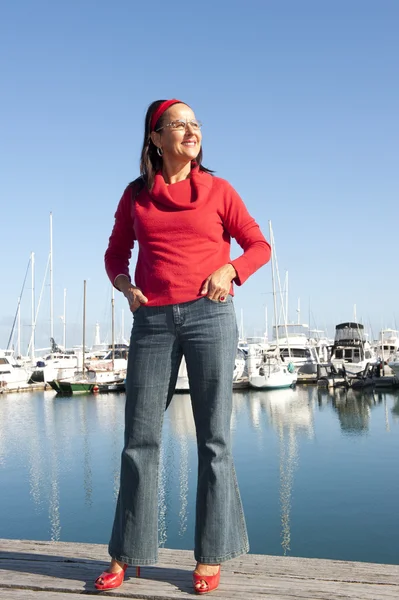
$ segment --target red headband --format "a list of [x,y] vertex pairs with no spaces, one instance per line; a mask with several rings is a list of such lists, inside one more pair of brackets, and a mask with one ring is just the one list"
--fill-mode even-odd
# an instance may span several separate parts
[[160,104],[156,111],[152,114],[151,121],[150,125],[151,131],[154,131],[156,123],[162,115],[168,108],[174,104],[179,103],[181,103],[181,101],[176,99],[170,99],[172,100],[167,100]]

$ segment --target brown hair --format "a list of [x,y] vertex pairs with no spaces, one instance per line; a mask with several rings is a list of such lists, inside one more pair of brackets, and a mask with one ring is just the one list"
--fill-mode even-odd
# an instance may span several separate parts
[[[156,172],[162,168],[162,157],[159,156],[157,152],[157,148],[151,140],[151,129],[150,125],[152,116],[157,109],[166,100],[158,100],[151,103],[148,108],[145,119],[143,148],[142,146],[140,161],[140,172],[143,179],[149,190],[152,189]],[[202,146],[196,158],[196,162],[198,165],[200,170],[212,174],[213,171],[202,166]],[[160,127],[163,119],[163,114],[155,125],[155,130]]]

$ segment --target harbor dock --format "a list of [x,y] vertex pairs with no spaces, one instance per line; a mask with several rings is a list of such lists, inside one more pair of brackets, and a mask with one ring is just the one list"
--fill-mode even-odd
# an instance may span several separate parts
[[[0,600],[77,600],[79,596],[95,594],[103,597],[132,598],[139,600],[160,600],[191,599],[197,596],[192,590],[191,577],[194,561],[192,551],[160,549],[158,566],[141,567],[141,578],[135,578],[136,569],[132,567],[128,569],[123,587],[105,592],[98,592],[93,585],[94,580],[108,565],[109,559],[106,545],[58,542],[0,539]],[[357,562],[248,554],[223,564],[220,587],[208,596],[213,600],[243,598],[250,600],[266,599],[275,600],[343,600],[393,600],[399,598],[399,565],[374,564]]]

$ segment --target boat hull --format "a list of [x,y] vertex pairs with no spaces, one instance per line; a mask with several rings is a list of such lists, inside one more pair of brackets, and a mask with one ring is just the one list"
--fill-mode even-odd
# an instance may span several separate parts
[[61,381],[52,381],[50,383],[51,387],[57,391],[57,393],[65,395],[79,394],[88,393],[92,393],[95,385],[94,383],[85,382]]
[[286,389],[291,387],[295,385],[297,380],[297,374],[273,373],[269,376],[261,375],[254,375],[249,378],[249,386],[258,389]]

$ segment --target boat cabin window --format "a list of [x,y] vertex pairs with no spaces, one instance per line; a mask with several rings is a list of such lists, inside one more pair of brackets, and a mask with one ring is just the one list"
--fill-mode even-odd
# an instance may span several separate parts
[[285,358],[289,358],[290,355],[294,358],[310,358],[311,356],[310,350],[306,348],[291,348],[290,350],[290,354],[289,352],[288,348],[282,348],[280,351],[281,356]]
[[361,361],[361,353],[360,348],[337,348],[335,352],[335,359],[340,359],[350,363],[357,363]]
[[344,360],[352,362],[352,349],[350,348],[344,350]]
[[0,365],[3,365],[7,364],[8,366],[9,362],[6,357],[2,358],[4,357],[0,358]]
[[384,345],[383,348],[384,351],[387,352],[391,353],[395,352],[396,348],[395,346],[389,345]]

